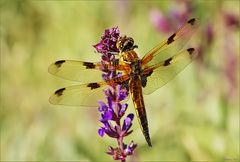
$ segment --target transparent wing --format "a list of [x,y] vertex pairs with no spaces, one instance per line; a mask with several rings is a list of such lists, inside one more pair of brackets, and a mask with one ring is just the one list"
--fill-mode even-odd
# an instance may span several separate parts
[[149,75],[149,77],[147,77],[147,84],[145,88],[143,88],[144,95],[145,94],[150,94],[161,87],[167,83],[172,79],[189,64],[190,64],[193,59],[197,56],[197,51],[193,48],[187,48],[189,49],[185,50],[174,56],[169,58],[162,62],[150,67],[145,69],[144,72],[145,75]]
[[98,101],[101,100],[105,101],[105,96],[103,90],[107,88],[108,85],[115,84],[116,81],[120,84],[130,78],[126,75],[122,75],[124,76],[121,76],[105,82],[98,82],[85,84],[77,85],[72,86],[59,89],[60,90],[55,91],[55,93],[50,96],[49,100],[51,104],[58,105],[78,106],[97,107],[98,105]]
[[193,18],[188,21],[180,28],[166,40],[161,43],[155,47],[145,55],[142,59],[142,63],[143,67],[148,67],[159,63],[173,56],[181,50],[184,46],[190,39],[195,32],[199,25],[199,21],[197,19]]
[[79,81],[83,83],[87,83],[95,81],[101,81],[102,79],[102,71],[98,70],[101,65],[101,63],[95,63],[79,61],[69,60],[59,60],[61,61],[57,61],[49,66],[48,71],[52,74],[62,78],[74,81]]
[[64,88],[62,88],[58,90],[53,94],[51,95],[49,100],[51,104],[59,105],[76,106],[80,106],[97,107],[98,105],[98,101],[100,100],[104,100],[105,102],[105,96],[103,90],[107,88],[107,85],[102,85],[98,88],[94,89],[89,88],[86,83],[81,85],[76,85]]

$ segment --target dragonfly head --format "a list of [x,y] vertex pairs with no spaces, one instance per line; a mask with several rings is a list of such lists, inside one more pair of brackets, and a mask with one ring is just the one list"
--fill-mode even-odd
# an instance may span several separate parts
[[133,38],[125,36],[121,37],[118,39],[116,46],[117,46],[117,47],[120,51],[121,52],[125,52],[131,50],[132,50],[138,46],[134,45],[134,41]]

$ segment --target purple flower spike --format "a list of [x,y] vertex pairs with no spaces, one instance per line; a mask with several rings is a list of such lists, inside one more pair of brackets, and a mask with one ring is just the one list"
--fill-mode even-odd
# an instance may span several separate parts
[[213,40],[214,36],[214,32],[213,25],[210,23],[208,23],[205,30],[206,36],[206,37],[208,44],[211,44]]
[[236,27],[236,28],[240,26],[239,16],[238,16],[233,13],[224,13],[224,21],[226,25],[226,26],[231,28],[232,27]]
[[[177,28],[188,20],[191,15],[193,9],[192,8],[192,2],[187,0],[181,0],[177,1],[174,2],[176,2],[172,9],[166,13],[165,13],[159,9],[155,8],[153,8],[150,12],[150,21],[157,31],[164,34],[169,34],[176,30]],[[167,15],[169,16],[164,16]]]
[[168,33],[171,31],[171,27],[167,18],[166,17],[165,18],[163,14],[160,10],[156,9],[153,9],[150,13],[150,20],[153,25],[159,32]]
[[119,51],[116,46],[116,43],[120,35],[120,32],[118,28],[116,26],[115,28],[107,29],[106,29],[101,38],[101,39],[100,43],[99,43],[95,45],[92,46],[97,50],[98,53],[104,54],[104,59],[102,60],[107,61],[114,59],[110,57],[113,57],[108,53],[115,52],[119,52]]
[[[137,145],[132,142],[128,145],[124,144],[123,140],[125,136],[129,135],[133,130],[129,131],[132,125],[132,121],[134,117],[132,113],[127,115],[123,123],[121,119],[124,115],[127,109],[128,104],[124,103],[120,103],[127,98],[128,94],[128,90],[124,86],[115,84],[111,84],[108,89],[104,90],[103,94],[104,93],[106,97],[107,102],[99,101],[99,105],[98,110],[101,114],[100,122],[104,125],[98,129],[98,133],[102,138],[105,134],[112,138],[116,138],[118,142],[118,146],[116,148],[109,146],[107,153],[112,156],[114,160],[118,160],[125,161],[128,156],[133,154],[133,152]],[[116,72],[115,68],[109,69],[105,65],[111,64],[119,60],[115,59],[115,54],[120,53],[116,46],[117,41],[120,36],[120,32],[117,27],[109,29],[105,30],[101,38],[100,42],[93,46],[102,56],[102,60],[101,61],[103,65],[100,69],[103,72],[102,77],[105,80],[109,80],[113,78],[121,76],[123,74]]]

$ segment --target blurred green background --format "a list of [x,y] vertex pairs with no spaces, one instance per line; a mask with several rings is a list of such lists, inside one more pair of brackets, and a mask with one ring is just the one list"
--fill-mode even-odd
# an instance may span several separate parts
[[[77,83],[60,79],[51,75],[47,71],[48,66],[53,62],[60,59],[71,59],[87,61],[97,61],[101,59],[92,46],[99,42],[102,32],[107,28],[118,26],[121,32],[134,38],[136,43],[139,47],[138,52],[141,57],[158,43],[166,38],[186,19],[197,17],[200,21],[200,27],[193,40],[200,52],[198,58],[172,81],[152,94],[144,97],[149,121],[150,132],[154,147],[148,148],[136,119],[133,123],[133,133],[125,139],[127,143],[133,139],[138,145],[134,155],[128,159],[132,161],[174,160],[178,161],[209,160],[221,161],[226,160],[237,161],[239,157],[239,20],[239,0],[206,1],[202,0],[192,1],[188,0],[156,1],[90,1],[40,1],[0,0],[0,7],[1,24],[0,28],[1,50],[1,114],[0,118],[1,138],[1,161],[30,161],[57,160],[68,161],[72,160],[91,161],[111,161],[112,157],[105,154],[109,145],[116,146],[116,141],[107,137],[102,138],[96,133],[100,125],[97,109],[91,108],[59,106],[50,105],[48,101],[49,96],[55,89]],[[128,111],[134,112],[133,106],[130,99]],[[166,28],[162,29],[165,24]]]

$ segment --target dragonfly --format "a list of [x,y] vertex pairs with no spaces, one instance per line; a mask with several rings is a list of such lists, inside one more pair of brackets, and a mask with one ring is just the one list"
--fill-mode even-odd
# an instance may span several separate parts
[[[120,37],[117,42],[116,45],[119,50],[120,59],[118,64],[104,64],[101,62],[90,62],[70,60],[59,60],[50,65],[48,71],[55,76],[74,81],[80,81],[81,84],[58,89],[51,95],[49,100],[51,104],[58,105],[78,106],[97,107],[98,105],[98,100],[105,100],[105,96],[103,92],[108,86],[115,83],[116,84],[127,85],[128,89],[130,93],[141,130],[149,147],[153,146],[152,145],[149,133],[148,122],[143,96],[143,94],[151,94],[174,78],[177,74],[190,64],[197,55],[196,49],[192,47],[184,47],[189,43],[187,43],[196,31],[199,25],[198,19],[192,18],[184,24],[174,33],[164,41],[160,43],[147,53],[144,57],[140,59],[135,49],[137,47],[134,43],[133,38],[125,36]],[[98,70],[103,67],[114,68],[118,71],[122,72],[122,75],[105,81],[102,78],[102,71]]]

